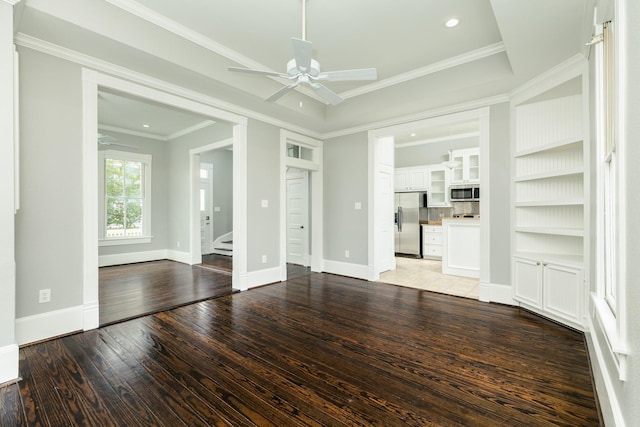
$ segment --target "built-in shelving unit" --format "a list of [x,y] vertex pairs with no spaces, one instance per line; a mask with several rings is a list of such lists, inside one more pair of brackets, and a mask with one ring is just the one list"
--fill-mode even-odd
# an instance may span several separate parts
[[585,184],[587,180],[584,108],[582,92],[566,96],[549,96],[512,106],[515,134],[512,148],[513,262],[513,298],[528,308],[579,329],[583,329],[584,283],[583,278],[585,226]]

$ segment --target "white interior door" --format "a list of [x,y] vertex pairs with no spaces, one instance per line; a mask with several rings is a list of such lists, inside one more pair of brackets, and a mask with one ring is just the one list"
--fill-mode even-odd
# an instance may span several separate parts
[[212,216],[213,206],[213,184],[212,177],[213,167],[211,164],[201,163],[200,172],[200,189],[199,193],[200,197],[200,213],[201,249],[202,255],[209,254],[213,251],[213,236],[214,234]]
[[308,172],[299,172],[301,173],[288,174],[286,179],[287,211],[287,262],[307,266],[309,265],[309,185]]
[[395,146],[393,137],[378,138],[376,145],[376,154],[375,175],[377,192],[374,197],[376,198],[375,207],[377,211],[375,217],[375,231],[378,242],[376,246],[377,251],[375,264],[377,268],[378,273],[390,270],[395,269],[394,216],[394,158]]

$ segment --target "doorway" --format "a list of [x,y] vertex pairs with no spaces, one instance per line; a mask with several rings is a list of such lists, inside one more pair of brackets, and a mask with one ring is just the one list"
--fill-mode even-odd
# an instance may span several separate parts
[[[369,132],[369,161],[371,174],[370,179],[370,198],[374,204],[369,224],[369,232],[372,237],[369,249],[369,257],[372,261],[369,280],[376,281],[381,278],[381,273],[389,270],[388,266],[397,264],[397,260],[390,262],[388,258],[392,256],[384,249],[388,246],[389,238],[379,224],[383,223],[393,217],[393,212],[388,212],[384,205],[388,198],[388,187],[383,180],[377,179],[375,174],[387,167],[388,159],[392,157],[394,170],[396,166],[395,155],[380,155],[390,139],[397,145],[401,141],[397,139],[405,138],[426,129],[432,129],[442,134],[430,137],[434,141],[443,141],[451,138],[444,130],[456,124],[468,124],[476,129],[480,155],[480,170],[489,171],[489,108],[483,108],[475,110],[442,116],[390,127]],[[488,282],[490,261],[489,242],[489,184],[488,173],[480,173],[480,185],[483,189],[482,196],[487,202],[480,204],[480,283]],[[418,144],[406,141],[406,147]],[[411,265],[403,264],[403,268],[411,268]],[[466,133],[464,129],[460,128],[459,133]],[[443,189],[442,196],[446,194],[447,189]],[[417,164],[405,166],[423,166]],[[387,194],[386,198],[381,196]]]
[[287,263],[308,267],[310,255],[309,248],[309,171],[288,170],[286,181],[286,204],[287,208],[286,212],[287,222],[287,254],[286,259]]
[[[97,105],[99,88],[105,88],[127,94],[137,98],[192,112],[220,121],[229,123],[232,129],[233,160],[234,166],[234,192],[238,194],[246,194],[247,160],[246,156],[247,134],[247,118],[213,107],[216,101],[164,83],[145,79],[144,85],[121,79],[88,69],[83,69],[83,155],[82,159],[83,197],[82,225],[83,229],[83,304],[82,326],[84,330],[97,328],[100,322],[99,311],[99,279],[98,274],[99,258],[97,242],[99,233],[97,220],[98,214],[98,171],[96,135],[98,134],[98,109]],[[247,267],[247,232],[246,228],[247,206],[245,198],[234,198],[234,256],[233,287],[240,290],[247,289],[246,277]],[[195,253],[199,258],[201,252],[200,229],[200,215],[198,207],[199,173],[191,181],[191,190],[188,195],[192,213],[189,218],[191,233],[183,241],[190,252],[180,252],[168,247],[164,251],[169,258],[174,257],[179,261],[191,264]]]
[[199,166],[200,181],[199,196],[201,242],[201,262],[196,264],[201,267],[231,275],[233,268],[233,253],[234,249],[233,240],[233,167],[232,163],[233,154],[231,148],[223,146],[217,149],[201,152],[198,156],[200,161]]
[[[287,262],[291,259],[303,266],[309,266],[311,271],[322,272],[323,240],[323,228],[322,221],[323,197],[322,142],[318,140],[282,129],[280,135],[280,231],[280,278],[283,282],[288,277]],[[288,171],[295,175],[291,175],[292,181],[288,180]],[[288,257],[291,251],[292,258]],[[304,225],[306,219],[308,226]],[[307,213],[303,212],[307,207]],[[289,207],[293,208],[290,213]],[[304,199],[306,193],[306,203]]]

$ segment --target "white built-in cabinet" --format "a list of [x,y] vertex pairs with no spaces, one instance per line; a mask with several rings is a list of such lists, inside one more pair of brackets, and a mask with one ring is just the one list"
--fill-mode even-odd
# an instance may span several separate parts
[[444,207],[449,206],[448,188],[449,188],[450,177],[448,168],[441,166],[430,166],[428,170],[428,207]]
[[451,184],[472,183],[479,183],[480,177],[480,164],[479,147],[465,149],[452,150],[450,154],[450,160],[460,162],[459,166],[452,168],[451,173]]
[[434,259],[442,259],[442,226],[436,225],[422,225],[422,248],[423,258]]
[[420,191],[428,191],[428,177],[426,168],[422,167],[408,167],[406,168],[395,168],[394,188],[396,192]]
[[512,105],[514,132],[512,152],[512,196],[513,298],[523,306],[546,316],[581,330],[584,329],[584,308],[587,290],[584,282],[585,232],[586,217],[585,207],[588,185],[587,148],[585,141],[585,111],[582,94],[551,98],[542,96],[542,100]]

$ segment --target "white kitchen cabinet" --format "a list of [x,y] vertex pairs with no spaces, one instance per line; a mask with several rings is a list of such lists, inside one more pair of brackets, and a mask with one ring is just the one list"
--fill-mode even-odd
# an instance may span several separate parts
[[449,206],[449,202],[448,191],[450,178],[449,177],[448,169],[443,166],[434,166],[429,168],[428,173],[428,207],[445,207]]
[[442,226],[430,225],[422,225],[422,246],[423,258],[434,259],[442,259]]
[[427,169],[424,167],[411,167],[409,168],[399,168],[395,169],[394,184],[394,188],[396,192],[417,191],[428,191],[428,180]]
[[452,168],[451,173],[451,184],[472,183],[479,183],[480,177],[480,164],[479,147],[456,150],[451,150],[450,159],[461,163],[458,167]]
[[516,256],[513,264],[514,284],[513,296],[523,306],[551,318],[579,329],[583,329],[583,299],[578,297],[583,287],[583,274],[582,269],[573,265],[566,263],[548,261],[544,258],[537,259]]

